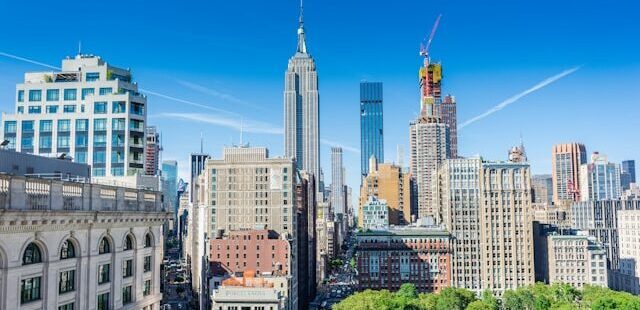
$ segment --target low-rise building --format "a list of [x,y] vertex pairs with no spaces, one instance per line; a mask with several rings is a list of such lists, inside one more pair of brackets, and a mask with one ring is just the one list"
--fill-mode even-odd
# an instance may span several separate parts
[[358,289],[386,289],[394,291],[399,289],[403,283],[413,283],[420,292],[436,292],[451,285],[451,257],[450,234],[441,228],[437,227],[405,226],[407,227],[393,227],[388,230],[380,231],[368,231],[357,233],[356,250],[358,276]]
[[277,276],[261,275],[256,277],[255,271],[245,271],[242,277],[234,277],[224,280],[218,288],[213,291],[212,296],[212,310],[282,310],[287,309],[287,291],[281,287],[286,287],[287,277]]
[[389,228],[389,208],[386,200],[382,199],[378,199],[374,196],[370,196],[366,202],[362,207],[362,229],[366,230],[368,229],[372,229],[376,230],[381,229],[383,230]]
[[586,285],[590,285],[608,287],[608,276],[606,252],[603,246],[598,242],[596,238],[584,232],[576,235],[548,235],[548,261],[549,283],[566,283],[578,288],[582,288]]
[[259,273],[264,272],[273,272],[279,274],[287,274],[290,268],[289,261],[289,242],[274,231],[270,230],[250,230],[248,231],[231,231],[226,235],[210,240],[210,259],[214,269],[219,268],[228,273],[240,273],[246,270],[255,270]]

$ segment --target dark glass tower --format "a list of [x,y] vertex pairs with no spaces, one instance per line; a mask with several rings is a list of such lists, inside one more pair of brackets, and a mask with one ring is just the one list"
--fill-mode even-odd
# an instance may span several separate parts
[[633,160],[626,160],[622,162],[621,181],[621,185],[623,190],[627,190],[630,188],[630,184],[632,183],[636,183],[635,166],[635,161]]
[[369,171],[369,158],[374,155],[378,163],[384,162],[383,124],[383,84],[380,82],[360,82],[360,103],[361,137],[361,173],[363,177],[367,175]]

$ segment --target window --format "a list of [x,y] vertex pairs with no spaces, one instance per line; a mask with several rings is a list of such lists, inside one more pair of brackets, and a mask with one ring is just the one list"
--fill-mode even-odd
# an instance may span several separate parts
[[112,169],[111,167],[111,172],[112,176],[124,176],[124,168],[122,167],[113,167]]
[[124,163],[124,156],[123,152],[117,151],[112,151],[111,154],[112,154],[112,158],[111,159],[112,163]]
[[123,263],[123,278],[127,278],[132,276],[133,274],[133,260],[131,259],[127,260],[126,259]]
[[112,88],[108,87],[110,88],[100,88],[99,91],[99,95],[104,96],[104,95],[108,95],[112,93]]
[[40,132],[51,132],[52,130],[52,120],[41,120],[40,123],[40,129],[39,127]]
[[138,130],[142,131],[143,129],[143,121],[139,120],[132,119],[130,122],[130,129],[134,130]]
[[94,113],[97,114],[106,114],[107,112],[107,102],[95,102],[94,105]]
[[15,145],[16,141],[16,137],[10,136],[5,136],[4,140],[5,139],[9,142],[6,147],[7,149],[11,150],[15,150],[16,146]]
[[46,106],[46,113],[49,114],[56,114],[58,110],[58,106],[56,105],[50,105]]
[[34,278],[25,279],[21,281],[21,304],[26,303],[33,301],[40,300],[41,296],[40,297],[41,277],[32,277]]
[[98,284],[102,284],[110,282],[110,264],[102,264],[104,265],[100,265],[98,269]]
[[90,82],[99,80],[100,75],[99,72],[87,72],[86,74],[85,81]]
[[22,121],[22,133],[31,133],[34,131],[34,127],[33,129],[34,122],[32,121]]
[[23,114],[24,112],[24,107],[22,106],[18,106],[17,109],[17,114]]
[[143,292],[143,296],[148,296],[151,292],[151,280],[145,280],[144,285]]
[[111,245],[109,241],[106,237],[103,237],[99,245],[99,254],[111,253]]
[[58,124],[57,129],[58,132],[69,132],[70,130],[70,120],[66,119],[62,119],[64,120],[58,120]]
[[21,141],[21,145],[22,149],[33,149],[33,137],[29,136],[30,137],[22,137]]
[[124,135],[122,134],[117,134],[113,133],[112,136],[112,146],[115,147],[123,147],[124,145]]
[[64,271],[60,273],[59,288],[59,294],[64,294],[62,293],[70,292],[75,290],[75,270],[67,270],[69,271]]
[[106,171],[105,168],[93,168],[93,176],[98,177],[105,176]]
[[127,235],[125,239],[124,246],[125,247],[123,247],[125,251],[132,250],[133,248],[133,237],[132,239],[131,235]]
[[77,90],[75,89],[64,89],[64,100],[68,101],[72,101],[77,99]]
[[76,133],[76,147],[87,147],[88,145],[88,139],[87,134],[83,132],[78,132],[80,133]]
[[81,92],[81,99],[84,100],[86,96],[93,96],[95,91],[95,89],[91,88],[83,88]]
[[17,100],[19,102],[24,102],[24,90],[20,90],[18,91]]
[[122,292],[123,306],[132,302],[132,293],[131,286],[125,286],[126,287],[123,287]]
[[28,109],[28,114],[41,114],[41,107],[39,106],[29,106]]
[[57,89],[50,89],[46,91],[46,101],[59,101],[59,90]]
[[122,131],[126,129],[125,120],[124,118],[116,118],[112,119],[112,130],[122,130]]
[[25,250],[25,251],[23,255],[23,265],[26,265],[40,263],[42,262],[42,257],[40,248],[34,243],[30,243]]
[[115,101],[113,102],[112,103],[112,113],[124,113],[126,109],[126,105],[124,101]]
[[4,126],[4,132],[7,133],[16,133],[16,121],[5,121]]
[[75,130],[78,131],[88,131],[88,120],[86,119],[77,119],[76,122],[76,126]]
[[80,163],[87,163],[87,152],[85,151],[76,151],[75,156],[75,162]]
[[145,236],[145,248],[148,248],[152,246],[152,238],[150,233],[147,233]]
[[144,259],[144,267],[143,271],[146,272],[150,272],[151,270],[151,256],[145,256]]
[[66,240],[62,245],[60,256],[60,259],[65,259],[74,258],[75,256],[75,248],[73,244],[70,240]]
[[41,101],[42,98],[41,97],[42,91],[40,90],[29,90],[29,100],[30,102],[34,102]]
[[74,310],[74,304],[73,302],[71,303],[65,304],[58,307],[58,310]]
[[109,293],[105,293],[98,295],[97,302],[97,310],[108,310],[110,309],[109,304]]
[[144,105],[145,104],[132,102],[131,104],[131,108],[130,110],[132,114],[139,115],[144,115]]
[[40,136],[39,141],[39,147],[42,148],[51,148],[52,146],[52,137],[49,135],[45,135],[47,136]]
[[95,119],[94,122],[94,131],[105,131],[107,128],[106,124],[106,119]]
[[106,134],[95,134],[94,137],[94,147],[106,147]]
[[70,146],[70,142],[69,144],[70,137],[68,136],[58,136],[57,139],[57,147],[60,148],[69,148]]
[[63,108],[63,112],[66,113],[74,113],[76,110],[76,106],[74,105],[64,105]]

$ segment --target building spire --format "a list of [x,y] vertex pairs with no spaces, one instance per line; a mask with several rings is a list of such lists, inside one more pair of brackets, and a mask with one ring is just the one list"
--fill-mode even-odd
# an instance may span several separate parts
[[299,19],[298,38],[297,52],[300,53],[307,54],[306,44],[305,37],[304,29],[303,14],[303,0],[300,0],[300,12]]

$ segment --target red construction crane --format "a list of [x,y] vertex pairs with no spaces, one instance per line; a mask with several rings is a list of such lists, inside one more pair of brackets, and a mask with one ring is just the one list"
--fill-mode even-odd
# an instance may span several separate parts
[[580,191],[576,187],[571,179],[567,179],[567,192],[572,198],[574,202],[580,201]]

